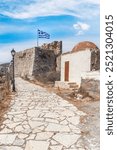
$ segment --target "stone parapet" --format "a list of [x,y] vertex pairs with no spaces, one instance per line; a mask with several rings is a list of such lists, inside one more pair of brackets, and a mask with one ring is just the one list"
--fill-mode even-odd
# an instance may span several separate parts
[[49,44],[45,43],[39,48],[41,48],[47,50],[53,50],[56,56],[57,55],[62,54],[62,41],[54,41],[51,43],[47,43]]
[[81,74],[81,78],[84,79],[89,79],[100,80],[100,71],[99,70],[97,71],[84,72]]

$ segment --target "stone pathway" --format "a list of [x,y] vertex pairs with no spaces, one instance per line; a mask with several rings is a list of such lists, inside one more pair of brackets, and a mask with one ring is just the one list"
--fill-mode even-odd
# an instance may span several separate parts
[[53,93],[50,93],[43,88],[39,86],[30,83],[19,78],[17,78],[16,81],[17,92],[14,97],[13,95],[11,105],[9,110],[5,116],[3,116],[7,119],[3,122],[0,133],[0,150],[84,150],[82,146],[79,143],[80,135],[81,137],[80,130],[80,125],[79,124],[81,115],[85,115],[84,113],[80,111],[75,107],[71,104],[64,100],[60,97]]

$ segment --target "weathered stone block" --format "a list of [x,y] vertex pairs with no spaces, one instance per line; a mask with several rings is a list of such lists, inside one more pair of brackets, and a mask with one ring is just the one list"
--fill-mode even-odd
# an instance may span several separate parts
[[99,100],[100,98],[100,81],[99,80],[89,79],[82,79],[81,84],[80,90],[78,90],[82,93],[87,95],[91,97],[95,100]]

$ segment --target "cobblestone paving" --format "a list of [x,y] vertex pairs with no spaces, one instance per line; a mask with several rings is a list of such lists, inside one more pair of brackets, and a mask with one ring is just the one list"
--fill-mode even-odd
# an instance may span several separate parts
[[79,140],[81,135],[79,126],[80,118],[81,115],[85,115],[84,113],[80,111],[75,107],[71,104],[64,100],[60,97],[53,93],[50,93],[43,88],[36,85],[30,83],[19,78],[17,78],[16,81],[17,93],[11,98],[13,99],[9,110],[5,116],[3,116],[7,119],[3,122],[0,133],[0,150],[84,150],[82,146],[79,144]]

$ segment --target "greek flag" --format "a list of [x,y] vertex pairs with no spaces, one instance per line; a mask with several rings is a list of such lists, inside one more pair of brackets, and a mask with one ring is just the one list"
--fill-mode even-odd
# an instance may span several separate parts
[[50,39],[50,34],[49,34],[38,29],[38,38],[43,38]]

